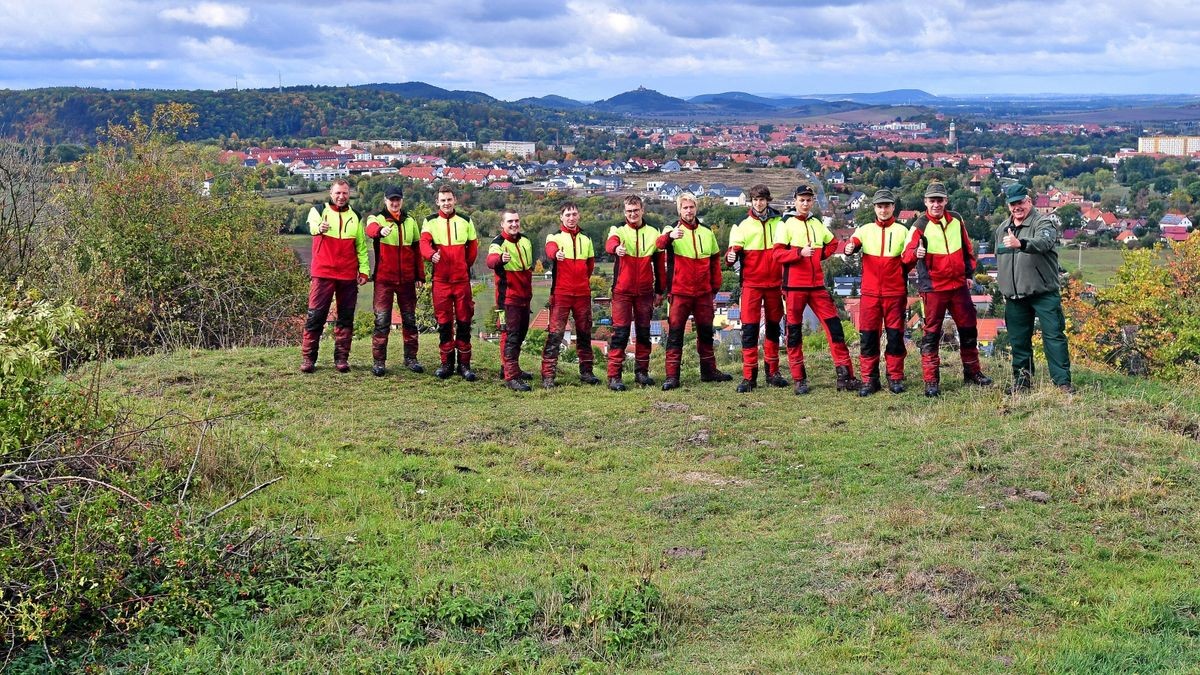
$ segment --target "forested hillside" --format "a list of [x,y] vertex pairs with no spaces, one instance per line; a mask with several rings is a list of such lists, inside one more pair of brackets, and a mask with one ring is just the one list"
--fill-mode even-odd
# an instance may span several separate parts
[[570,136],[563,131],[569,123],[601,120],[596,113],[558,111],[521,104],[500,102],[406,98],[400,94],[363,87],[318,87],[308,86],[269,90],[110,90],[79,88],[52,88],[18,91],[0,91],[0,137],[49,143],[93,143],[98,131],[111,121],[126,122],[135,112],[148,119],[156,105],[171,102],[190,104],[204,112],[198,125],[181,136],[185,141],[236,137],[250,139],[304,139],[321,136],[361,138],[444,139],[474,140],[482,143],[494,140],[552,141]]

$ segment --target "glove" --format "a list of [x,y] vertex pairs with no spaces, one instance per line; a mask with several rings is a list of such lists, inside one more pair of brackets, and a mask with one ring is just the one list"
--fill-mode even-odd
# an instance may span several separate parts
[[369,279],[368,275],[363,273],[359,273],[357,277],[357,282],[360,286],[366,284]]

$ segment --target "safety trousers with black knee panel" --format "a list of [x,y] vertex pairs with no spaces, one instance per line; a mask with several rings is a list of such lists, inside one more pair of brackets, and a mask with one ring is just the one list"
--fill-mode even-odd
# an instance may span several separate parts
[[576,348],[581,374],[592,374],[594,359],[591,345],[592,325],[591,296],[553,295],[550,302],[549,334],[543,351],[542,366],[542,378],[551,378],[556,376],[556,369],[568,318],[573,315],[576,337]]
[[392,311],[393,301],[399,306],[405,359],[417,357],[419,335],[417,329],[415,309],[416,303],[415,283],[411,282],[393,282],[376,280],[373,295],[374,328],[372,338],[372,355],[374,360],[378,362],[386,361],[393,314]]
[[650,337],[650,323],[652,316],[654,301],[654,293],[635,296],[617,293],[612,298],[612,318],[614,326],[613,338],[610,342],[608,357],[608,378],[620,378],[622,372],[632,324],[635,337],[635,372],[648,373],[650,353],[652,345]]
[[506,304],[504,307],[505,329],[500,338],[500,346],[503,376],[506,380],[518,379],[521,371],[519,364],[519,358],[522,345],[528,332],[530,317],[530,306],[526,304]]
[[832,359],[835,366],[851,367],[851,361],[842,326],[834,304],[828,290],[823,287],[818,289],[787,290],[785,295],[788,330],[787,353],[793,379],[803,379],[800,374],[804,367],[802,328],[805,308],[811,308],[815,316],[821,321],[830,349]]
[[945,291],[930,291],[921,294],[925,313],[923,328],[924,332],[921,343],[922,367],[924,381],[928,383],[938,382],[941,361],[939,352],[945,315],[949,313],[958,330],[963,371],[965,376],[971,376],[981,371],[977,342],[977,314],[968,289],[964,287]]
[[751,379],[758,366],[758,341],[760,320],[765,317],[766,322],[763,352],[768,377],[778,374],[779,364],[780,321],[784,318],[784,311],[782,291],[777,287],[768,289],[749,287],[743,287],[740,303],[742,330],[743,379]]
[[906,298],[902,296],[893,297],[863,296],[860,305],[859,325],[860,339],[860,371],[863,378],[879,377],[880,336],[886,333],[887,343],[885,354],[887,377],[893,380],[901,380],[904,376],[904,360],[907,354],[903,333]]
[[355,280],[346,280],[323,278],[318,277],[311,280],[307,315],[302,340],[302,356],[306,359],[315,361],[318,355],[319,341],[327,321],[331,303],[336,299],[337,309],[334,336],[334,362],[348,360],[353,334],[354,313],[357,301],[357,284]]

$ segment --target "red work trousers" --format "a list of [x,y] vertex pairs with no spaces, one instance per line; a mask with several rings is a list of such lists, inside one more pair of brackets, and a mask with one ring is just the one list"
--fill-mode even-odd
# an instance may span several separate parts
[[357,302],[358,286],[356,280],[345,280],[315,277],[311,279],[306,320],[302,340],[302,357],[315,361],[318,355],[319,341],[326,323],[332,300],[336,297],[337,313],[334,335],[334,362],[343,361],[348,359],[352,341],[354,317]]
[[784,315],[782,292],[779,287],[765,288],[743,287],[740,300],[740,318],[742,325],[743,379],[755,379],[758,366],[758,350],[759,324],[765,313],[766,324],[763,351],[768,376],[776,374],[779,369],[780,322]]
[[609,344],[607,374],[609,378],[620,378],[626,356],[625,350],[629,341],[632,323],[636,330],[635,357],[635,372],[648,373],[651,350],[650,326],[655,298],[654,293],[639,295],[613,294],[612,309],[613,333]]
[[811,307],[814,314],[821,323],[826,334],[835,366],[850,366],[851,362],[842,326],[832,299],[828,290],[822,287],[818,289],[785,290],[786,312],[788,332],[786,345],[790,370],[794,380],[807,379],[803,350],[803,335],[802,330],[805,307]]
[[568,317],[573,314],[576,334],[576,350],[581,374],[592,373],[594,366],[594,356],[591,345],[592,325],[592,300],[590,295],[554,295],[550,302],[550,311],[549,330],[543,352],[541,372],[543,378],[552,378],[556,376],[556,369]]
[[887,337],[887,344],[885,353],[887,377],[892,380],[901,380],[904,376],[904,362],[907,352],[904,342],[904,321],[907,298],[903,296],[886,297],[872,296],[861,297],[859,321],[860,343],[860,371],[863,379],[879,377],[879,364],[881,325]]
[[505,325],[500,337],[500,348],[502,364],[502,373],[505,380],[512,380],[517,379],[520,373],[519,359],[521,347],[528,332],[530,321],[530,305],[528,301],[521,304],[504,304],[504,315]]
[[712,295],[707,294],[699,296],[671,295],[670,301],[665,355],[666,363],[666,377],[678,379],[680,374],[684,333],[688,317],[693,316],[697,336],[696,347],[701,367],[702,373],[710,374],[716,371],[715,357],[713,347],[713,326],[714,308]]
[[959,333],[960,352],[964,375],[969,376],[981,371],[977,343],[977,314],[968,289],[964,286],[958,289],[922,293],[924,312],[924,333],[920,347],[924,382],[930,383],[939,382],[940,357],[939,352],[943,324],[947,311],[952,318]]
[[414,282],[384,281],[376,280],[374,284],[373,307],[375,321],[372,339],[372,356],[375,361],[386,361],[392,322],[392,309],[394,301],[400,308],[404,358],[416,358],[419,344],[415,312],[417,296]]
[[432,288],[433,308],[439,331],[439,350],[442,363],[452,363],[457,350],[458,365],[469,366],[471,359],[471,325],[473,317],[474,305],[470,282],[466,281],[451,283],[435,281]]

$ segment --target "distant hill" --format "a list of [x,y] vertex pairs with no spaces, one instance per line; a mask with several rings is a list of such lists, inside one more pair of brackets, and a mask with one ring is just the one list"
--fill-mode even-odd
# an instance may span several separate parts
[[682,112],[692,112],[697,111],[698,107],[682,99],[667,96],[657,91],[640,86],[638,89],[622,93],[605,100],[595,102],[591,107],[601,111],[610,112],[652,114],[676,114]]
[[944,102],[942,98],[919,89],[900,89],[870,93],[822,94],[814,94],[810,97],[827,101],[837,101],[844,100],[869,105],[890,105],[933,104]]
[[358,88],[373,89],[397,94],[405,98],[418,99],[445,100],[490,103],[499,103],[498,99],[481,92],[458,90],[449,90],[418,81],[402,83],[372,83],[355,86]]
[[582,108],[588,106],[585,103],[562,96],[551,94],[539,97],[525,97],[514,102],[518,104],[534,105],[552,109],[565,110],[572,110]]

